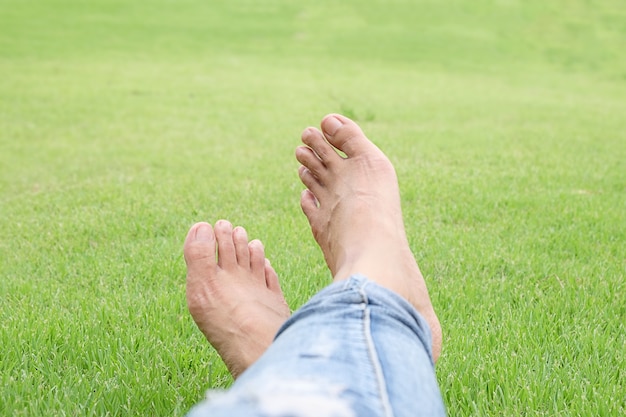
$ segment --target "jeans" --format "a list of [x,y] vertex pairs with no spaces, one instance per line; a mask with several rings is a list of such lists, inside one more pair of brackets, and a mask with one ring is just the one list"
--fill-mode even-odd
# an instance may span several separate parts
[[349,417],[380,416],[390,417],[445,416],[445,411],[435,375],[431,352],[431,335],[426,320],[402,297],[360,275],[354,275],[348,279],[334,283],[321,291],[291,317],[280,329],[273,343],[262,357],[240,376],[228,391],[215,395],[195,406],[189,413],[189,417],[230,417],[243,416],[266,417]]

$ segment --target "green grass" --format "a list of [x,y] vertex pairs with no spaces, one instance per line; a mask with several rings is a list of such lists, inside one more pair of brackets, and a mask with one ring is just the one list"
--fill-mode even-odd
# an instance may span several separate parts
[[424,273],[445,332],[444,352],[436,369],[449,415],[492,415],[599,416],[626,414],[626,53],[626,14],[620,1],[450,1],[286,2],[116,1],[0,1],[0,415],[181,415],[210,388],[230,385],[226,369],[196,329],[185,308],[182,240],[191,223],[225,217],[264,241],[292,308],[297,308],[329,280],[298,204],[300,189],[293,152],[303,128],[335,110],[356,118],[397,165],[410,242]]

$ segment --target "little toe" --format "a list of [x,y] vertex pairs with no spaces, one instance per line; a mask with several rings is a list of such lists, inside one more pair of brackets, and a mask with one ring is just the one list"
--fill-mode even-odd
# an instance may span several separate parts
[[231,223],[225,220],[219,220],[214,227],[215,235],[217,242],[218,266],[224,269],[229,269],[234,268],[237,264],[237,260],[234,242],[233,241],[233,229]]
[[250,268],[250,252],[248,246],[248,238],[246,230],[242,227],[239,226],[234,228],[232,236],[235,248],[236,258],[238,265],[247,269]]
[[359,126],[349,118],[338,114],[329,114],[322,120],[321,125],[323,132],[329,143],[345,153],[349,157],[368,152],[374,149],[378,149],[365,135]]
[[282,291],[279,282],[278,276],[268,259],[264,259],[264,270],[265,280],[267,288],[274,292],[281,293],[282,295]]

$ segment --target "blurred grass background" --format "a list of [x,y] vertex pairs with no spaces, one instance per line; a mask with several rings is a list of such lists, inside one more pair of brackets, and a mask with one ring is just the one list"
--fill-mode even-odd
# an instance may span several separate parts
[[191,223],[226,218],[247,228],[252,238],[262,238],[294,310],[330,281],[298,205],[300,189],[293,152],[303,128],[317,123],[325,113],[340,112],[357,120],[396,165],[400,180],[408,233],[444,328],[444,352],[436,370],[450,415],[620,415],[626,412],[625,390],[626,150],[626,11],[618,1],[380,1],[310,2],[263,1],[201,2],[193,0],[118,1],[0,0],[0,341],[1,415],[181,415],[210,388],[229,386],[231,380],[221,362],[196,329],[185,308],[182,240]]

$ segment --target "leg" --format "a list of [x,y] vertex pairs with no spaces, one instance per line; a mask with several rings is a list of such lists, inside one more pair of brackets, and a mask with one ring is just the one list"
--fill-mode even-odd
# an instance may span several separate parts
[[445,412],[439,391],[430,354],[430,336],[427,323],[405,299],[359,274],[333,284],[314,297],[287,321],[268,350],[238,378],[228,391],[196,406],[190,413],[191,417],[209,416],[214,417],[246,416],[265,417],[345,417],[376,416],[393,417],[444,416]]
[[[407,243],[402,220],[396,175],[388,159],[363,134],[356,124],[343,116],[329,115],[322,122],[322,132],[309,128],[303,134],[304,147],[297,148],[296,157],[303,165],[298,173],[308,189],[303,193],[301,204],[334,278],[334,283],[316,296],[282,326],[274,342],[262,357],[247,370],[224,396],[196,407],[190,415],[228,416],[232,415],[265,416],[392,416],[443,415],[444,411],[432,364],[441,350],[441,329],[429,299],[424,281]],[[343,151],[348,157],[341,157],[335,149]]]
[[[356,273],[364,274],[374,281],[406,298],[428,321],[433,336],[433,360],[437,360],[441,351],[441,327],[431,304],[423,277],[410,250],[405,233],[400,204],[400,196],[395,170],[386,156],[366,137],[358,126],[348,118],[338,115],[329,115],[322,120],[323,133],[313,127],[303,131],[302,140],[307,146],[297,148],[296,157],[302,164],[299,170],[300,178],[307,187],[302,194],[301,206],[310,223],[314,237],[322,250],[336,282]],[[344,152],[348,158],[343,158],[336,152],[335,148]]]

